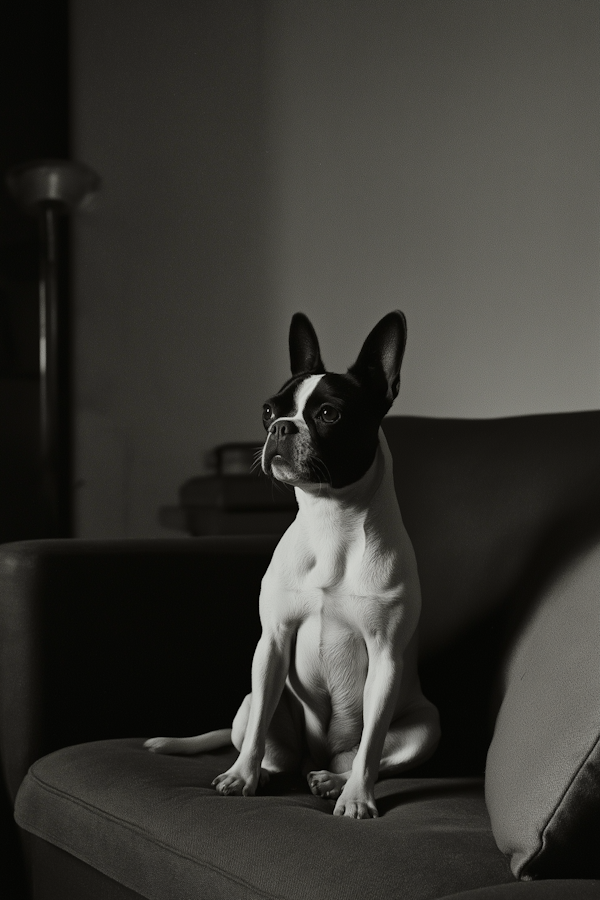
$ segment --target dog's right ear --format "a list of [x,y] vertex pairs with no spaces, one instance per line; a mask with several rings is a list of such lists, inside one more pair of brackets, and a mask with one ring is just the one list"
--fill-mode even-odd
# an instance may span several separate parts
[[397,310],[386,315],[371,331],[364,343],[356,363],[348,371],[384,400],[389,410],[399,391],[400,379],[400,371],[405,349],[407,332],[406,317],[401,311]]
[[318,340],[314,329],[308,317],[302,313],[295,313],[292,318],[289,335],[289,344],[291,371],[293,376],[305,373],[313,375],[325,373],[325,368],[321,358]]

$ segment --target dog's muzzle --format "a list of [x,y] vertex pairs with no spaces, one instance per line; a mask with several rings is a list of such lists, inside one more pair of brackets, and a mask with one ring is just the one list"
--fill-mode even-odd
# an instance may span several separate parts
[[297,483],[301,478],[303,474],[308,441],[308,435],[304,436],[298,424],[292,418],[281,418],[272,423],[268,429],[267,436],[263,449],[262,462],[263,471],[277,480],[286,483]]

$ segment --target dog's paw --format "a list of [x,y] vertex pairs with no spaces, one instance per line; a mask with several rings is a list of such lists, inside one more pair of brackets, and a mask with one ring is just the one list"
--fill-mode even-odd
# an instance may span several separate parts
[[312,794],[323,798],[335,800],[339,798],[345,786],[347,779],[347,775],[332,773],[326,770],[308,772],[307,781]]
[[349,780],[340,795],[334,808],[333,814],[336,816],[343,816],[358,819],[363,819],[378,818],[378,813],[373,793],[364,786],[355,786]]
[[236,796],[252,796],[255,794],[257,787],[264,787],[267,783],[269,779],[269,773],[262,766],[257,772],[248,768],[239,766],[236,764],[224,773],[218,776],[212,781],[211,786],[215,788],[217,792],[225,796],[231,795]]
[[248,796],[254,794],[255,790],[245,779],[232,773],[223,773],[215,778],[211,784],[217,792],[224,796],[233,795],[243,795]]

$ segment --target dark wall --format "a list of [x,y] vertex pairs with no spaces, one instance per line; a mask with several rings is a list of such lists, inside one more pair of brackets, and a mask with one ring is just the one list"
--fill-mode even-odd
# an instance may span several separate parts
[[[44,533],[41,493],[38,417],[38,228],[35,220],[22,214],[7,191],[4,180],[6,171],[10,166],[35,158],[67,156],[69,148],[68,99],[68,7],[66,0],[12,0],[4,3],[0,35],[0,542],[39,536]],[[3,875],[3,895],[10,900],[19,900],[26,895],[19,846],[8,799],[3,793],[0,797],[0,865]]]
[[12,0],[4,5],[0,41],[0,282],[0,542],[40,536],[45,530],[40,492],[38,372],[38,227],[35,218],[22,214],[5,186],[5,173],[10,166],[38,158],[69,156],[69,63],[68,0]]

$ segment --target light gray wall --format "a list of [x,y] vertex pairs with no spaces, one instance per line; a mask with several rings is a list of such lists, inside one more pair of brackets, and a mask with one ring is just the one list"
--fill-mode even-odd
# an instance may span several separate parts
[[409,317],[409,341],[400,410],[417,414],[479,417],[597,406],[600,383],[599,225],[600,221],[599,136],[599,4],[543,0],[363,2],[304,2],[273,4],[271,74],[271,146],[275,161],[276,213],[273,241],[280,331],[294,307],[303,307],[320,322],[335,365],[343,365],[371,322],[392,307],[401,306]]
[[73,0],[75,155],[98,170],[105,183],[94,211],[79,218],[76,231],[76,338],[78,533],[88,536],[166,535],[157,525],[157,507],[175,500],[177,485],[202,469],[205,451],[221,441],[260,439],[259,412],[262,401],[287,375],[286,334],[291,312],[303,308],[315,321],[326,360],[334,370],[347,367],[376,318],[399,305],[409,316],[409,343],[397,412],[441,416],[489,416],[598,407],[600,381],[599,225],[599,6],[596,0],[301,0],[222,0],[218,3]]

